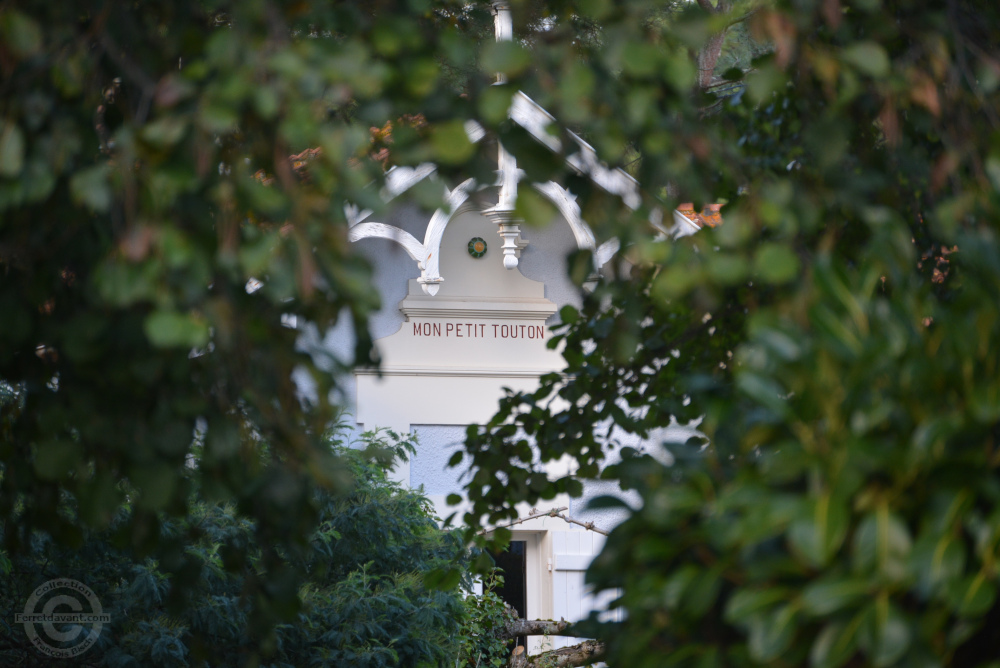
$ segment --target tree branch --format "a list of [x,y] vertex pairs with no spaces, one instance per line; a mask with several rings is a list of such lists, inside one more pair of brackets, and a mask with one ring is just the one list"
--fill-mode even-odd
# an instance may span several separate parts
[[593,522],[586,522],[578,520],[567,515],[563,515],[562,513],[556,513],[555,516],[569,523],[581,526],[587,529],[608,537],[609,532],[596,526]]
[[518,518],[510,522],[486,529],[480,530],[479,535],[484,535],[500,528],[508,528],[528,521],[532,519],[544,517],[555,517],[559,512],[568,510],[568,507],[561,507],[550,510],[540,511],[534,509],[526,516],[522,518]]
[[582,643],[561,649],[548,651],[528,657],[523,647],[516,647],[508,662],[508,668],[571,668],[588,665],[599,661],[604,656],[606,649],[603,643],[593,640],[589,640]]
[[541,512],[534,509],[525,517],[516,519],[506,524],[499,525],[495,527],[481,530],[478,535],[483,535],[491,532],[499,528],[508,528],[528,521],[533,519],[545,517],[556,517],[563,520],[568,523],[579,525],[587,529],[603,535],[608,536],[609,532],[596,526],[593,522],[584,522],[563,514],[561,512],[568,510],[568,507],[561,507]]
[[564,620],[557,621],[545,620],[527,620],[514,618],[510,620],[505,626],[501,637],[511,639],[521,636],[530,635],[565,635],[563,632],[572,625],[571,623]]
[[757,13],[762,7],[758,5],[750,9],[745,13],[731,20],[727,23],[726,28],[732,27],[732,26],[742,22],[746,21]]

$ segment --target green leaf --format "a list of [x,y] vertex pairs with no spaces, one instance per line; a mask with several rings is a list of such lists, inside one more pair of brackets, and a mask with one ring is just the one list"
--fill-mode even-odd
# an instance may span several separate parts
[[685,593],[692,582],[696,580],[699,575],[699,569],[692,565],[685,565],[672,574],[667,580],[663,588],[663,602],[666,607],[673,610],[679,606]]
[[810,653],[810,667],[815,668],[836,668],[842,665],[853,656],[857,649],[859,624],[856,620],[849,623],[841,622],[829,623],[821,630],[813,643]]
[[589,509],[606,509],[631,510],[632,508],[621,497],[613,495],[600,495],[590,499],[585,506]]
[[528,51],[515,42],[511,41],[490,41],[484,46],[480,60],[482,69],[489,74],[496,73],[502,73],[512,77],[521,73],[531,64],[532,56]]
[[83,452],[80,444],[67,440],[51,441],[34,448],[34,467],[40,478],[44,480],[58,480],[67,478],[78,465],[82,458]]
[[42,47],[42,32],[35,20],[21,12],[10,8],[5,8],[0,14],[0,36],[4,45],[16,55],[22,58],[31,56],[39,52]]
[[430,94],[441,75],[441,66],[432,58],[420,58],[409,62],[405,70],[405,77],[407,88],[413,95],[422,97]]
[[567,324],[571,324],[578,321],[580,316],[579,312],[572,304],[568,304],[559,309],[559,317],[561,322]]
[[76,203],[84,205],[91,210],[97,212],[106,212],[110,208],[112,200],[112,193],[108,180],[110,169],[108,165],[102,164],[85,169],[73,175],[70,180],[70,193]]
[[134,264],[115,258],[100,264],[95,273],[95,283],[101,298],[109,304],[117,306],[125,306],[138,302],[153,299],[157,288],[156,283],[160,264],[155,261]]
[[815,616],[826,616],[865,599],[869,592],[870,587],[864,580],[845,577],[835,577],[828,579],[815,581],[806,586],[802,593],[802,610],[807,614]]
[[147,464],[140,467],[135,467],[130,473],[129,478],[139,491],[139,506],[149,510],[159,510],[164,508],[170,500],[176,486],[178,479],[177,471],[171,467],[164,464]]
[[995,191],[1000,192],[1000,156],[992,155],[985,161],[985,170],[992,184]]
[[461,571],[456,568],[437,568],[426,573],[423,579],[425,587],[429,589],[448,591],[457,587],[461,579]]
[[639,42],[627,42],[622,49],[622,61],[623,71],[630,75],[638,77],[649,77],[659,70],[662,48],[649,43]]
[[912,545],[912,540],[907,527],[898,516],[883,507],[862,519],[855,534],[852,547],[853,567],[856,573],[869,573],[875,571],[895,581],[905,578],[908,574],[908,562]]
[[761,405],[766,407],[778,415],[785,415],[790,411],[786,397],[788,393],[772,378],[765,375],[748,371],[742,371],[737,377],[737,386],[741,392]]
[[966,555],[963,543],[948,533],[935,539],[934,534],[928,534],[916,542],[910,556],[909,570],[917,577],[921,587],[927,595],[939,585],[952,582],[965,571]]
[[738,255],[721,252],[710,253],[707,262],[707,273],[715,282],[721,285],[732,285],[744,281],[749,271],[749,264],[745,257]]
[[613,8],[613,3],[608,0],[582,0],[577,4],[578,12],[582,15],[599,21],[607,15]]
[[910,645],[912,635],[909,626],[898,610],[883,596],[870,605],[859,628],[859,643],[873,665],[880,667],[892,665],[905,654]]
[[164,348],[175,347],[203,347],[208,343],[209,337],[208,325],[203,318],[190,314],[180,313],[175,311],[159,310],[149,315],[146,319],[144,325],[144,330],[150,342],[156,347]]
[[772,612],[759,614],[751,618],[749,624],[749,638],[748,647],[750,655],[755,661],[765,663],[773,661],[783,654],[790,646],[797,631],[797,621],[798,611],[794,605],[788,604]]
[[778,284],[789,282],[798,276],[800,268],[799,258],[788,245],[777,243],[765,243],[757,250],[754,260],[754,272],[763,282]]
[[789,593],[787,589],[780,587],[769,587],[762,589],[739,589],[730,598],[725,609],[725,619],[736,624],[747,624],[751,618],[781,602],[787,601]]
[[847,532],[849,520],[849,512],[843,502],[826,493],[807,503],[804,514],[792,523],[788,532],[788,539],[793,549],[813,566],[819,568],[825,567],[842,544]]
[[463,123],[458,120],[438,124],[433,128],[431,136],[431,146],[437,161],[448,164],[456,164],[464,162],[472,156],[476,147],[470,142]]
[[669,300],[684,296],[701,283],[703,279],[698,267],[680,266],[675,264],[660,272],[653,282],[652,291],[657,298],[663,300]]
[[516,214],[529,224],[538,227],[543,227],[552,222],[558,215],[555,206],[545,197],[533,189],[529,188],[521,188],[518,192],[515,209]]
[[862,41],[850,45],[843,50],[842,57],[845,62],[849,63],[862,72],[876,78],[888,76],[890,69],[890,61],[886,51],[880,44],[870,41]]
[[262,117],[266,119],[271,119],[275,117],[279,109],[280,103],[279,95],[274,86],[270,85],[262,85],[255,88],[253,94],[254,105],[257,112]]
[[684,606],[689,615],[695,619],[701,618],[714,606],[721,584],[720,570],[717,566],[703,571],[691,582],[684,594]]
[[5,122],[0,133],[0,175],[7,177],[15,177],[20,174],[24,166],[25,142],[23,133],[17,124],[12,122]]
[[144,140],[157,147],[164,148],[174,145],[184,136],[187,128],[187,121],[180,117],[171,115],[156,120],[144,126],[140,134]]
[[205,439],[204,459],[207,463],[212,464],[230,459],[239,453],[241,441],[239,430],[236,425],[226,420],[214,420],[210,423]]
[[499,124],[507,118],[510,107],[512,95],[514,90],[507,86],[491,86],[485,91],[479,99],[478,106],[480,117],[487,123],[495,125]]
[[749,74],[746,78],[748,94],[755,103],[760,104],[768,101],[784,86],[786,79],[786,75],[772,63],[768,63]]
[[377,23],[371,34],[372,42],[375,51],[381,55],[392,56],[398,53],[403,47],[405,32],[401,32],[401,27],[395,22],[387,19],[383,19]]
[[987,576],[983,571],[974,575],[970,575],[954,583],[947,589],[948,601],[957,614],[963,617],[972,618],[980,617],[993,607],[997,594],[997,586],[995,581]]

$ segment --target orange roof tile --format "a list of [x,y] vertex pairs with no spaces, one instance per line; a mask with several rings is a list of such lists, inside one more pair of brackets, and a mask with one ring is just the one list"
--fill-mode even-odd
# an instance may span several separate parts
[[700,227],[715,227],[722,224],[723,220],[720,212],[723,204],[712,204],[706,205],[700,213],[696,212],[692,202],[679,204],[677,211]]

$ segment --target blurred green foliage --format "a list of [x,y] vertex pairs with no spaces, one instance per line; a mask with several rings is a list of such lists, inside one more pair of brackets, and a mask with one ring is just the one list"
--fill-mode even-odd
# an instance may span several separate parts
[[[379,306],[366,261],[350,251],[343,205],[382,208],[374,182],[383,178],[383,163],[368,158],[372,127],[417,112],[440,134],[450,137],[465,107],[442,68],[466,69],[477,42],[466,26],[487,24],[482,11],[455,5],[356,3],[165,1],[115,3],[97,0],[67,3],[10,2],[0,9],[0,379],[16,399],[0,405],[0,520],[8,553],[26,551],[39,531],[68,549],[82,548],[90,532],[110,526],[136,558],[156,557],[164,572],[182,584],[197,560],[187,548],[200,537],[189,519],[205,503],[224,503],[254,531],[261,572],[272,572],[290,551],[307,547],[324,511],[318,493],[334,498],[350,489],[352,473],[322,437],[340,413],[339,377],[355,364],[373,363],[366,317]],[[323,330],[345,319],[354,327],[357,350],[346,358],[295,346],[305,322]],[[303,573],[261,587],[251,603],[265,622],[288,619]],[[412,132],[393,143],[394,160],[469,157]],[[201,454],[196,469],[185,468],[195,449]],[[58,511],[68,501],[76,505],[71,516]]]
[[[609,666],[994,666],[1000,651],[1000,571],[1000,239],[1000,57],[995,6],[971,2],[776,0],[748,8],[707,1],[684,5],[663,19],[652,3],[548,3],[555,27],[534,49],[540,102],[558,118],[573,117],[609,164],[635,146],[630,172],[650,191],[645,205],[633,213],[581,178],[563,173],[600,240],[619,235],[627,247],[579,309],[565,307],[552,345],[562,349],[566,372],[544,378],[538,391],[508,395],[489,424],[469,428],[463,460],[474,472],[466,490],[474,506],[463,518],[473,528],[515,517],[514,504],[580,493],[586,479],[616,480],[639,496],[637,508],[609,496],[594,504],[620,508],[623,518],[587,575],[596,588],[620,588],[621,623],[591,620],[588,633],[607,642]],[[722,25],[745,17],[747,33],[769,48],[747,68],[724,63],[726,86],[696,86],[692,69]],[[662,201],[725,202],[723,225],[677,240],[657,238],[643,219]],[[575,42],[566,15],[588,13],[600,27],[600,39]],[[662,435],[673,419],[697,424],[704,437],[674,444]],[[579,465],[572,474],[550,480],[542,465],[568,456]],[[620,446],[625,433],[648,439],[643,450]],[[570,93],[586,85],[586,100]]]
[[[109,526],[130,556],[151,557],[179,589],[198,586],[195,517],[203,504],[224,503],[252,529],[264,578],[249,605],[263,627],[295,618],[305,574],[289,556],[306,549],[324,514],[318,494],[347,495],[355,472],[323,439],[338,412],[338,375],[372,357],[366,317],[378,307],[367,264],[349,250],[344,202],[377,210],[384,165],[436,160],[443,176],[494,180],[490,141],[466,146],[457,128],[474,116],[515,155],[532,180],[566,183],[599,239],[621,238],[624,250],[578,312],[566,310],[556,343],[565,345],[569,376],[546,377],[539,392],[507,398],[493,422],[469,433],[471,525],[510,517],[513,503],[580,491],[582,477],[615,477],[644,500],[611,537],[589,576],[600,587],[622,587],[625,622],[596,629],[620,665],[985,665],[997,656],[997,442],[1000,417],[1000,251],[997,240],[1000,170],[998,8],[969,0],[776,0],[761,3],[564,0],[512,3],[518,44],[498,48],[488,36],[488,8],[464,4],[189,0],[115,4],[92,0],[72,3],[7,2],[0,10],[0,334],[0,515],[9,559],[28,552],[39,531],[70,551]],[[505,90],[522,89],[589,141],[608,165],[626,166],[647,189],[634,212],[535,143],[507,119]],[[609,426],[644,435],[700,416],[708,444],[666,444],[673,464],[630,450],[608,468]],[[660,239],[648,215],[681,202],[727,202],[724,225],[675,242]],[[322,328],[348,318],[358,338],[353,360],[296,348],[300,321]],[[507,420],[538,442],[542,462],[568,455],[581,462],[576,476],[549,481]],[[386,161],[371,158],[373,127],[421,113],[427,129],[399,129]],[[584,252],[569,262],[579,284],[591,275]],[[303,397],[291,374],[310,375],[316,392]],[[723,45],[706,86],[706,47]],[[493,86],[492,66],[505,69],[507,87]],[[288,157],[318,148],[302,167]]]

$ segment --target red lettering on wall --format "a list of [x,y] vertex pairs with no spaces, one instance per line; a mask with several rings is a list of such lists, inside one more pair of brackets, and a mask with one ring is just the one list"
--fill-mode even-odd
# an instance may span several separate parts
[[[449,337],[453,335],[457,338],[486,338],[486,323],[473,323],[425,322],[421,323],[413,322],[412,336],[417,337]],[[493,328],[493,338],[514,339],[545,339],[545,329],[543,325],[509,324],[495,324],[491,323]],[[461,330],[464,325],[465,331]]]

